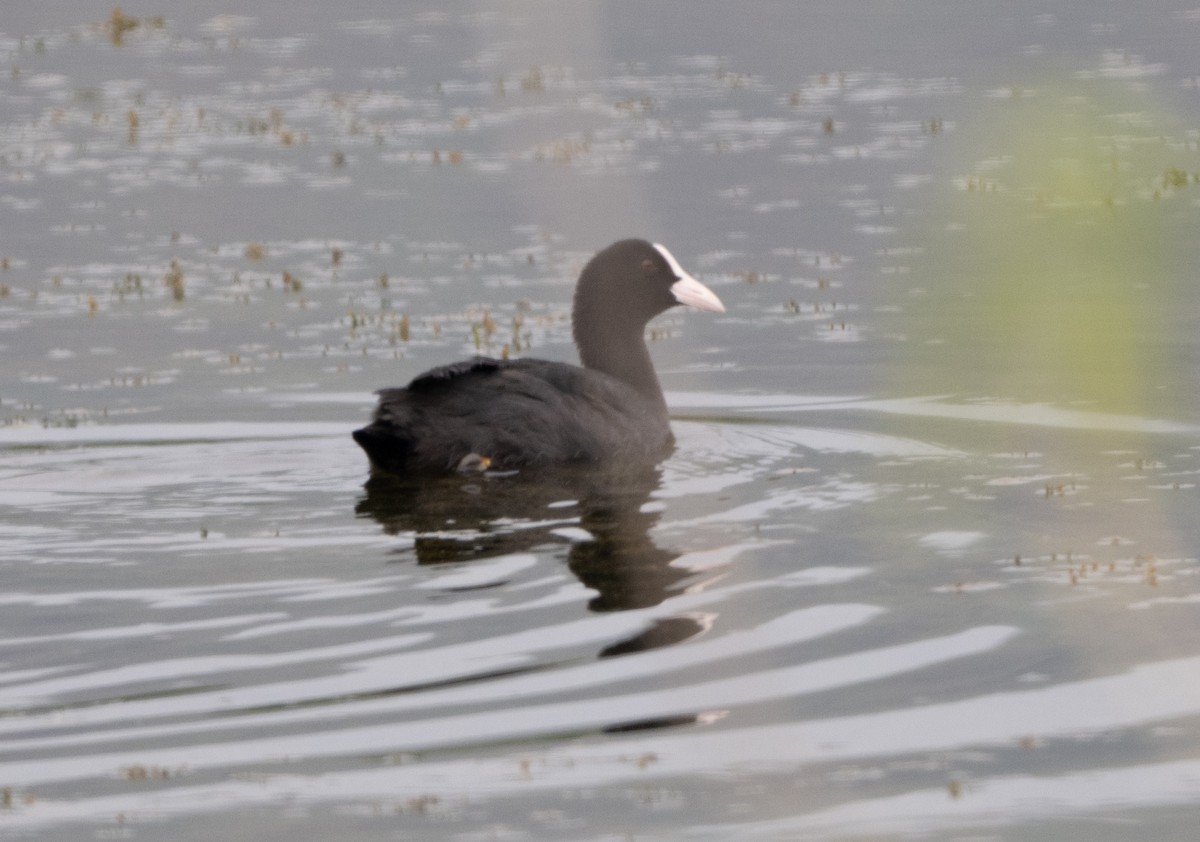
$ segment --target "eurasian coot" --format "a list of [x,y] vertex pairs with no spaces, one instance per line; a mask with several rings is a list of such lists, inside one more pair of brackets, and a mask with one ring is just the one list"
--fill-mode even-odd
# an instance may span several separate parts
[[372,423],[354,432],[354,438],[367,453],[374,470],[399,474],[479,470],[478,464],[496,471],[574,461],[650,463],[661,459],[673,444],[665,401],[644,340],[644,328],[651,318],[680,303],[722,313],[725,307],[711,291],[686,272],[664,246],[637,239],[618,241],[596,254],[582,270],[574,296],[572,320],[574,340],[584,367],[536,359],[502,360],[480,357],[426,371],[404,388],[382,389]]

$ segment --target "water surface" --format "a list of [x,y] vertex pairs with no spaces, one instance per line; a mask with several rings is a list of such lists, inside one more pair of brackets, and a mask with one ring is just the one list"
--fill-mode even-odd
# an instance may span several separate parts
[[[0,39],[7,69],[0,90],[0,730],[0,834],[7,838],[493,839],[1188,838],[1200,782],[1200,649],[1196,646],[1200,345],[1194,337],[1200,15],[1185,7],[900,5],[710,4],[425,6],[392,17],[311,3],[219,16],[170,5],[106,17],[82,3],[7,12]],[[593,250],[629,234],[663,242],[728,304],[727,315],[671,312],[647,333],[674,416],[677,451],[651,472],[568,471],[544,477],[468,477],[420,486],[373,479],[348,433],[369,416],[372,390],[473,352],[573,359],[567,311],[574,277]]]

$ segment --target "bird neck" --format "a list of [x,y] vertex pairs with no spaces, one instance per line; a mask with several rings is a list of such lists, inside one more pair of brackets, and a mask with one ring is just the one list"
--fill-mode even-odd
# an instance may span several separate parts
[[585,368],[601,372],[621,381],[632,387],[645,397],[665,409],[665,399],[643,336],[644,325],[618,330],[599,326],[577,319],[572,328],[581,361]]

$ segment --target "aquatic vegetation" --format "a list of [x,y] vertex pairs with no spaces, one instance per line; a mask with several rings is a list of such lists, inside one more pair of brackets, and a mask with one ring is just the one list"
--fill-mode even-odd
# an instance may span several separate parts
[[[172,260],[168,270],[163,279],[163,282],[170,290],[175,301],[181,301],[185,299],[184,278],[182,268],[178,261]],[[140,287],[140,281],[138,285]]]
[[[1156,200],[1193,182],[1186,169],[1160,164],[1178,157],[1169,141],[1171,118],[1144,101],[1136,119],[1114,91],[1091,86],[1077,91],[1048,83],[1000,108],[988,106],[957,142],[972,155],[966,171],[951,180],[958,188],[941,209],[947,227],[931,231],[925,253],[916,262],[927,307],[906,307],[911,324],[903,331],[941,342],[937,353],[949,383],[1033,400],[1082,401],[1101,408],[1137,412],[1169,393],[1179,374],[1157,350],[1156,327],[1172,294],[1162,284],[1172,273],[1175,222]],[[923,371],[934,365],[928,344],[911,343],[906,353]]]
[[140,25],[138,20],[123,14],[119,6],[118,6],[113,8],[109,17],[105,23],[105,27],[114,46],[122,46],[125,33],[134,30]]

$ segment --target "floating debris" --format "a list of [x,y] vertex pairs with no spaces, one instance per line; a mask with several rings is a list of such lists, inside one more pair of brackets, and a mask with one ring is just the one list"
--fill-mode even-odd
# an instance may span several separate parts
[[119,775],[127,781],[167,780],[172,776],[169,769],[159,766],[145,766],[141,764],[135,764],[122,767],[117,771]]

